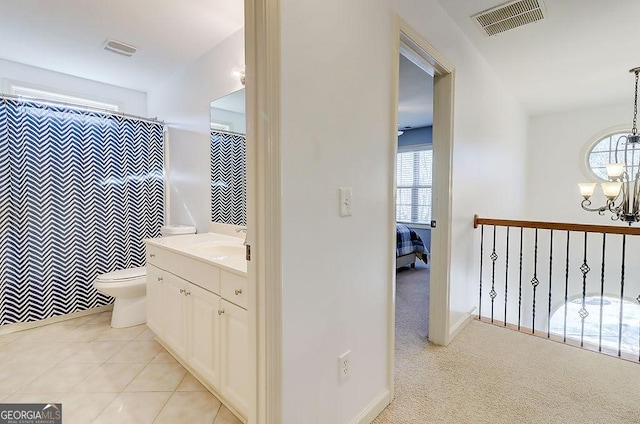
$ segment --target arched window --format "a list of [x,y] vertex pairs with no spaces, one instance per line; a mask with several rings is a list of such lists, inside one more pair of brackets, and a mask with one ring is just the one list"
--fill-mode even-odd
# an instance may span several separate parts
[[[608,180],[606,168],[606,163],[622,162],[633,163],[632,169],[627,169],[630,175],[635,176],[638,171],[640,159],[640,153],[636,152],[632,149],[628,153],[632,156],[625,161],[624,152],[624,147],[626,140],[626,136],[630,133],[627,131],[617,131],[608,134],[597,140],[589,150],[587,156],[587,166],[594,175],[599,179],[604,181]],[[618,156],[616,160],[616,147],[618,150]]]
[[[602,347],[617,351],[619,340],[621,341],[621,351],[638,356],[639,350],[640,306],[638,302],[624,299],[621,304],[620,298],[605,296],[594,295],[585,297],[585,303],[583,311],[582,296],[567,302],[566,307],[566,335],[568,339],[581,340],[581,335],[585,343],[598,346],[601,340]],[[551,332],[560,335],[564,335],[565,305],[563,304],[551,315],[550,328]],[[584,331],[581,325],[584,315]],[[622,312],[622,326],[619,320]],[[602,321],[599,319],[602,314]]]

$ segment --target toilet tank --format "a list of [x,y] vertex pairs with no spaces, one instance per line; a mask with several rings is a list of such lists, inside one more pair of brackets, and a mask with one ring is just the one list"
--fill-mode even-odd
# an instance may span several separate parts
[[196,234],[196,226],[181,225],[177,224],[173,225],[162,226],[160,232],[163,237],[167,237],[177,235],[192,234]]

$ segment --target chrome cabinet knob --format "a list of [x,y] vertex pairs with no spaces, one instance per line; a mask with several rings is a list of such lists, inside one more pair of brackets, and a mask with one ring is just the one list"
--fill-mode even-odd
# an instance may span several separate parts
[[163,281],[163,277],[157,277],[157,280],[158,282]]
[[225,311],[223,310],[218,310],[218,315],[222,315]]
[[235,292],[236,295],[239,295],[243,293],[242,289],[236,289]]
[[152,253],[153,254],[148,255],[151,257],[149,258],[155,258],[156,255]]
[[185,296],[188,296],[192,293],[190,291],[186,291],[185,289]]
[[184,294],[185,292],[185,290],[183,289],[181,289],[179,290],[180,294]]

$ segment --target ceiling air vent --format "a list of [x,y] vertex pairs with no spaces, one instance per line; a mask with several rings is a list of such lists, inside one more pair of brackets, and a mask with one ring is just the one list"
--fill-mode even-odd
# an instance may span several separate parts
[[135,47],[118,41],[109,39],[104,42],[103,47],[105,50],[120,54],[126,56],[130,57],[138,50]]
[[507,3],[497,7],[485,11],[471,17],[486,31],[489,36],[491,36],[522,26],[539,21],[544,19],[544,6],[541,0],[520,0]]

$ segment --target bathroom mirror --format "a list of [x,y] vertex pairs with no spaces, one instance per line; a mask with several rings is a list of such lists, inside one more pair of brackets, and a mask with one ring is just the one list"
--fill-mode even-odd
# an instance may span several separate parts
[[211,171],[211,222],[239,225],[246,225],[246,149],[245,90],[242,89],[210,103],[211,117],[210,159]]
[[241,89],[219,99],[215,100],[210,103],[210,113],[211,129],[241,134],[246,134],[245,105],[245,90]]

